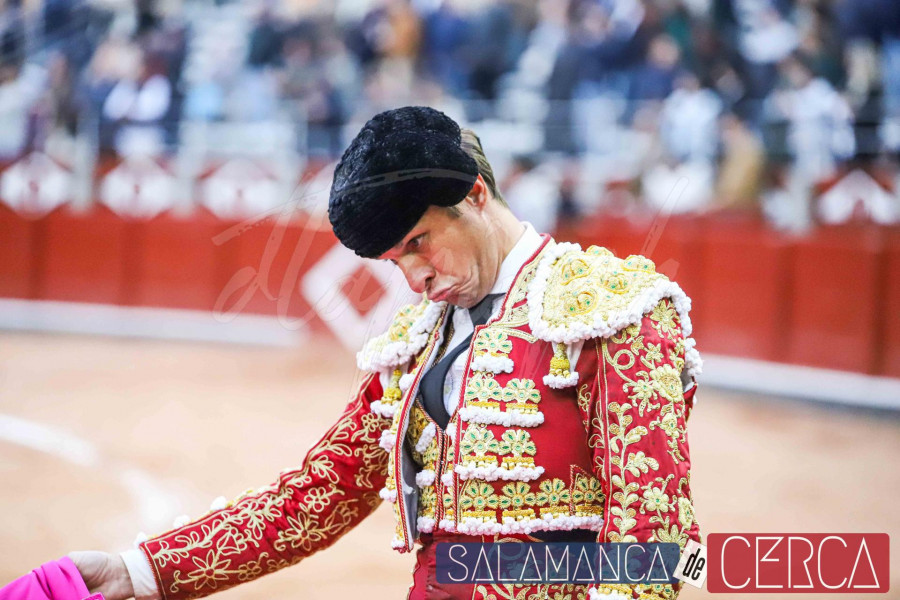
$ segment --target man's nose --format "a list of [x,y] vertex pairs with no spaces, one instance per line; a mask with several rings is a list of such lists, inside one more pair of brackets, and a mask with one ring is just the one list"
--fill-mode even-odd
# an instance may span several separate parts
[[406,279],[409,286],[415,293],[420,294],[427,291],[434,274],[433,269],[427,264],[421,261],[411,261],[401,261],[399,265]]

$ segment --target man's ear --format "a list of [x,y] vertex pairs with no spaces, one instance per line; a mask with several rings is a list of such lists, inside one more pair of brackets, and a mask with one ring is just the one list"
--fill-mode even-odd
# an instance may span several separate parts
[[466,196],[465,201],[469,202],[472,206],[480,210],[483,209],[490,196],[486,185],[480,173],[476,179],[470,191]]

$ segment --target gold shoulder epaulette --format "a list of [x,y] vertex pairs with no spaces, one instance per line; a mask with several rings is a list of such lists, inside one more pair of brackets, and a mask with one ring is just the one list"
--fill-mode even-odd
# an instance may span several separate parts
[[606,248],[591,246],[583,251],[577,244],[561,243],[550,250],[538,269],[528,295],[530,325],[533,333],[542,340],[568,344],[596,337],[608,337],[629,326],[640,323],[642,316],[663,298],[670,297],[681,319],[684,335],[689,336],[691,327],[689,319],[690,301],[678,285],[656,271],[654,263],[646,257],[633,255],[621,260]]
[[391,324],[386,332],[367,341],[363,348],[357,355],[357,364],[361,370],[373,372],[385,369],[392,369],[407,362],[425,347],[429,335],[435,326],[442,311],[446,306],[445,302],[432,302],[424,298],[419,304],[409,304],[402,307],[395,314]]

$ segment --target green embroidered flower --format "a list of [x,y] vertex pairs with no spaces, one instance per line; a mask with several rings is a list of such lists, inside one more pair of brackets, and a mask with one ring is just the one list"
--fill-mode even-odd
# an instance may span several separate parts
[[536,444],[531,440],[530,435],[527,431],[520,429],[508,429],[502,434],[499,446],[499,454],[510,454],[519,457],[525,454],[534,456],[536,453]]
[[502,355],[508,355],[512,350],[512,344],[509,340],[507,334],[502,331],[495,329],[489,328],[481,331],[475,342],[474,349],[477,354],[487,354],[495,356]]
[[585,476],[576,476],[575,489],[572,497],[575,504],[591,504],[598,503],[604,497],[601,488],[601,484],[599,480],[593,477]]
[[536,496],[536,502],[540,505],[546,504],[551,505],[568,504],[570,500],[570,493],[568,488],[562,479],[554,478],[541,481],[539,487],[540,491]]
[[661,488],[649,487],[643,492],[643,502],[645,510],[653,512],[659,511],[664,512],[669,512],[669,498],[667,494],[665,494]]
[[467,429],[460,443],[460,450],[465,455],[485,456],[489,452],[494,453],[498,452],[499,445],[493,433],[485,427],[477,425],[470,425]]
[[479,511],[497,509],[499,504],[499,500],[492,486],[486,482],[472,481],[466,486],[460,499],[460,507],[464,510],[468,510]]
[[514,482],[503,486],[502,490],[503,496],[500,497],[500,508],[507,509],[517,510],[525,507],[534,504],[535,496],[531,491],[529,485],[524,482]]
[[421,510],[420,513],[433,513],[437,503],[437,497],[434,486],[428,486],[421,489],[419,497],[419,506]]
[[535,388],[535,384],[532,380],[526,379],[511,379],[503,389],[503,401],[508,402],[529,403],[538,403],[541,399],[540,391]]
[[486,377],[480,373],[469,380],[466,386],[465,397],[465,402],[498,400],[501,398],[502,390],[500,384],[491,377]]

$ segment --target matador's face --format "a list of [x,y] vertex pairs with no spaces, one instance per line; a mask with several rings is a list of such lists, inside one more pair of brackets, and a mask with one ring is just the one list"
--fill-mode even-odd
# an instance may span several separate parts
[[417,293],[425,293],[431,301],[445,301],[464,308],[472,307],[488,293],[497,277],[503,254],[497,246],[489,220],[484,213],[483,184],[476,182],[472,193],[456,206],[460,214],[455,215],[447,209],[434,206],[430,207],[409,233],[394,247],[378,258],[391,261],[401,269],[411,289]]

